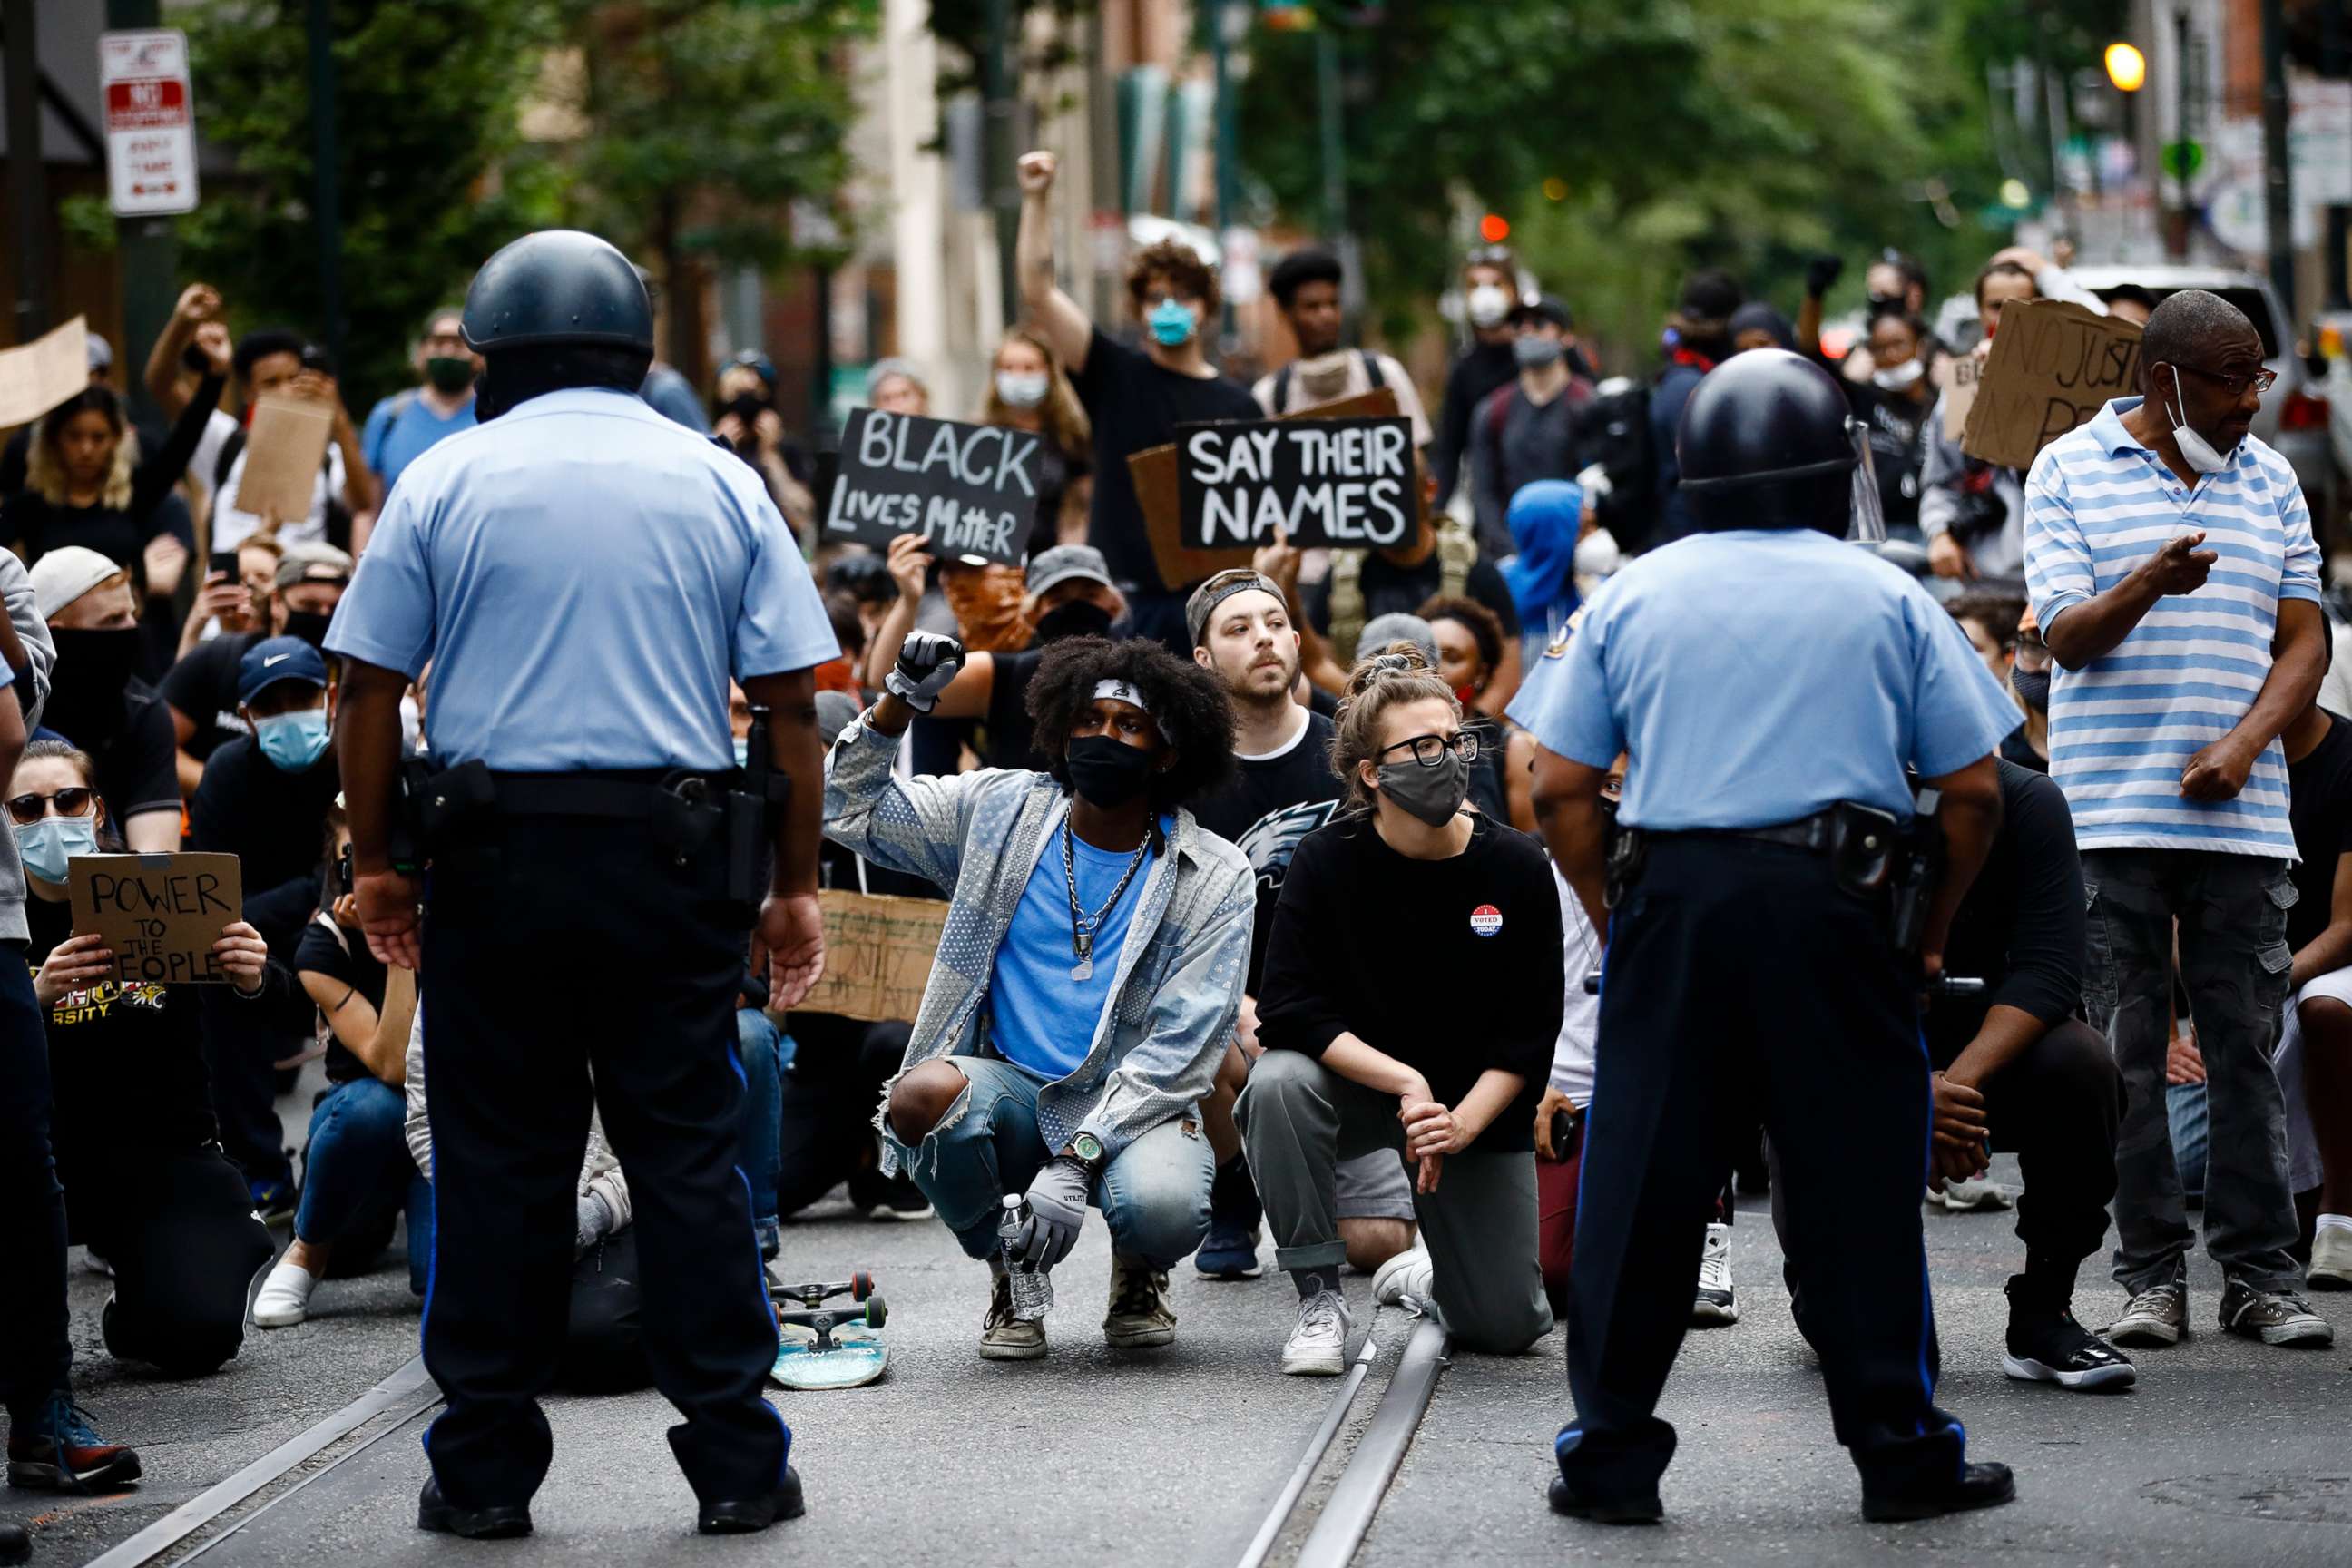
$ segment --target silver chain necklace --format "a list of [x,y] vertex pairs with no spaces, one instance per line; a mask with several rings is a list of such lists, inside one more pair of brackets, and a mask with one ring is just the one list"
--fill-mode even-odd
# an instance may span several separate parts
[[1105,917],[1117,905],[1143,862],[1151,842],[1149,829],[1108,899],[1091,916],[1081,911],[1075,875],[1074,834],[1066,817],[1063,853],[1067,897],[1073,925],[1073,951],[1076,961],[1070,972],[1072,979],[1084,982],[1092,979],[1095,932]]

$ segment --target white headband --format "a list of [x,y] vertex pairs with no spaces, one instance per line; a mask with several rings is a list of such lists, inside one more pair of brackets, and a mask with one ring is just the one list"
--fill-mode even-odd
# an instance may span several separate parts
[[1124,701],[1148,713],[1151,710],[1140,691],[1130,683],[1112,679],[1106,679],[1098,681],[1092,694],[1095,700],[1113,699]]

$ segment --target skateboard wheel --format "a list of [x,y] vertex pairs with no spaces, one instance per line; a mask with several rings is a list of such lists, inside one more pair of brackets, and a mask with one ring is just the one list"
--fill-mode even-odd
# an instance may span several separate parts
[[876,1284],[874,1274],[869,1270],[861,1269],[853,1272],[850,1281],[850,1288],[853,1300],[862,1302],[874,1294]]
[[880,1329],[887,1324],[888,1315],[886,1303],[880,1296],[875,1295],[866,1300],[865,1322],[868,1328]]

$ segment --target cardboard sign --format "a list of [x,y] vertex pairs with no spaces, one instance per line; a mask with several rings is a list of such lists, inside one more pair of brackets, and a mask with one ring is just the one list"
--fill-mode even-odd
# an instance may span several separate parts
[[86,317],[79,315],[30,343],[0,351],[0,428],[27,424],[89,386]]
[[332,409],[322,401],[273,396],[258,400],[248,433],[242,472],[236,491],[236,510],[280,522],[309,517],[333,426]]
[[2109,400],[2138,391],[2141,331],[2138,326],[2063,300],[2018,301],[2006,306],[1960,440],[1966,454],[2007,468],[2027,468],[2044,446],[2092,419]]
[[1279,532],[1297,547],[1387,547],[1409,542],[1416,521],[1412,429],[1409,419],[1306,419],[1242,424],[1179,426],[1179,498],[1183,542],[1194,549],[1272,543]]
[[930,419],[864,407],[851,413],[841,445],[838,473],[830,492],[824,528],[826,541],[857,541],[884,550],[900,533],[920,533],[940,558],[1020,565],[1024,561],[1037,501],[1037,458],[1042,437],[1010,429]]
[[211,950],[227,926],[242,918],[241,865],[236,855],[214,853],[99,855],[71,858],[67,864],[74,933],[101,935],[117,958],[117,981],[121,984],[228,983],[229,977]]
[[819,892],[826,950],[824,973],[801,1007],[806,1010],[868,1021],[915,1021],[950,906],[940,900],[825,889]]
[[1962,439],[1969,413],[1973,406],[1981,378],[1982,363],[1971,353],[1947,354],[1937,363],[1934,376],[1941,388],[1944,415],[1943,428],[1944,437],[1956,443]]
[[175,29],[108,31],[100,35],[100,79],[103,101],[110,208],[119,216],[186,213],[198,205],[198,183],[188,47],[185,33]]

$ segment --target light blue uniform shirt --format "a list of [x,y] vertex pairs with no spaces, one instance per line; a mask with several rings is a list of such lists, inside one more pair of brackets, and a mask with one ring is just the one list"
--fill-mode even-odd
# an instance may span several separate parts
[[[1076,980],[1068,885],[1062,856],[1062,834],[1056,833],[1046,842],[994,959],[990,988],[991,1042],[1006,1059],[1049,1082],[1059,1082],[1085,1063],[1111,991],[1125,936],[1157,856],[1148,847],[1133,878],[1095,930],[1092,976]],[[1104,850],[1072,837],[1078,900],[1090,915],[1108,900],[1135,855]]]
[[414,677],[433,662],[425,737],[432,755],[448,764],[480,759],[496,771],[542,772],[732,766],[727,681],[810,668],[839,653],[828,617],[790,534],[752,468],[623,393],[576,388],[533,398],[491,423],[447,437],[415,459],[390,498],[327,635],[328,650]]
[[1508,711],[1556,755],[1604,770],[1623,752],[1632,756],[1619,820],[1659,832],[1760,827],[1795,821],[1843,801],[1875,806],[1907,819],[1914,812],[1906,763],[1927,778],[1952,773],[1991,753],[2022,718],[1947,612],[1909,576],[1868,551],[1809,529],[1696,533],[1640,557],[1610,580],[1563,650],[1547,654]]
[[414,459],[446,437],[477,425],[472,396],[446,419],[428,407],[420,393],[413,388],[381,400],[371,412],[362,429],[361,441],[363,458],[380,478],[388,492]]

